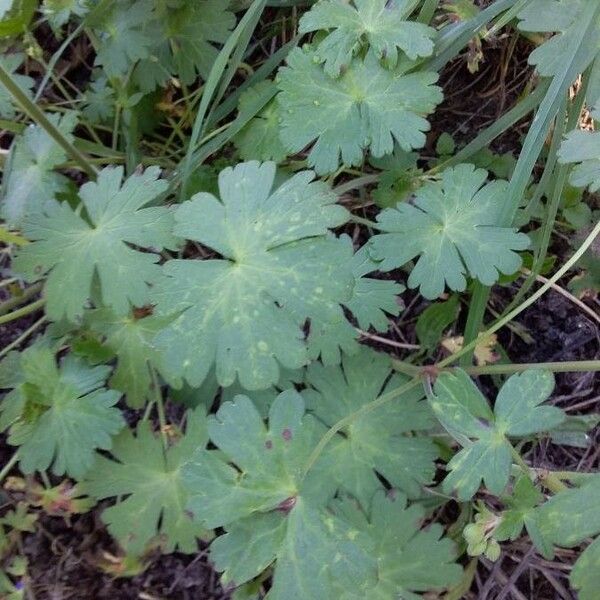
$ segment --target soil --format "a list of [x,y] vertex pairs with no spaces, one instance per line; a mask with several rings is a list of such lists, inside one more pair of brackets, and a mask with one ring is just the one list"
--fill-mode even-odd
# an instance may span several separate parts
[[[231,596],[219,586],[218,576],[209,563],[204,547],[195,555],[156,553],[148,557],[146,570],[134,577],[116,577],[115,572],[125,567],[113,542],[106,532],[97,511],[67,519],[40,514],[35,533],[22,534],[20,551],[29,559],[29,578],[26,584],[30,597],[39,600],[134,600],[224,600]],[[525,60],[530,48],[522,40],[512,47],[506,38],[483,43],[484,60],[478,73],[471,74],[466,67],[466,60],[461,58],[448,65],[441,78],[447,98],[433,117],[429,148],[433,148],[438,135],[447,131],[460,143],[471,139],[511,106],[533,75]],[[550,292],[515,320],[513,329],[503,329],[498,339],[513,362],[565,361],[600,358],[600,334],[597,324],[559,293]],[[503,557],[494,564],[480,560],[472,589],[463,597],[467,600],[534,600],[575,599],[567,584],[568,575],[578,549],[559,551],[553,561],[544,560],[524,541],[503,545]],[[585,449],[552,445],[546,439],[527,448],[526,458],[536,467],[589,471],[599,470],[600,428],[589,433],[590,443]],[[600,380],[592,374],[557,374],[557,386],[553,401],[571,414],[600,413]],[[406,308],[387,335],[392,341],[415,342],[414,324],[417,316],[428,304],[410,291],[405,297]],[[517,152],[529,122],[525,120],[493,143],[496,152]],[[12,342],[42,315],[35,314],[0,328],[0,349]],[[496,291],[491,303],[499,313],[506,306],[517,289],[515,285]],[[0,458],[3,464],[14,452],[0,437]],[[16,497],[11,493],[2,495],[2,510],[6,510]],[[394,348],[373,342],[378,349],[398,353]],[[462,309],[457,333],[464,324],[464,313]],[[589,298],[590,305],[598,310],[597,300]],[[526,342],[524,333],[531,335],[534,341]]]

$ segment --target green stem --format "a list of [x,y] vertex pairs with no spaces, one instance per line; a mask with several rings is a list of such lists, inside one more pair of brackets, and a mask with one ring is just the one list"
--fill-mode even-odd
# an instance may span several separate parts
[[17,450],[13,455],[10,460],[6,463],[0,472],[0,483],[4,479],[18,461],[19,457],[19,451]]
[[44,315],[25,331],[16,339],[0,351],[0,358],[4,357],[7,354],[12,350],[17,347],[35,331],[39,327],[46,321],[46,316]]
[[370,228],[377,228],[378,224],[368,219],[363,218],[356,215],[352,214],[349,220],[352,222],[359,224],[364,225]]
[[340,185],[333,189],[333,191],[336,195],[340,196],[352,190],[367,186],[377,182],[379,178],[379,174],[370,174],[362,177],[351,180]]
[[304,478],[316,462],[329,442],[334,438],[337,433],[352,423],[357,419],[369,413],[390,401],[409,391],[420,383],[420,379],[415,376],[412,380],[397,388],[380,396],[374,400],[364,405],[359,409],[351,413],[333,425],[322,437],[307,460],[303,469],[303,476]]
[[42,110],[33,102],[13,80],[11,75],[0,63],[0,83],[5,86],[24,112],[30,116],[36,123],[45,130],[48,134],[82,169],[90,178],[95,179],[97,175],[97,171],[89,161],[87,157],[74,146],[46,116]]
[[0,316],[0,325],[3,325],[7,323],[18,319],[22,317],[35,312],[44,306],[45,302],[45,299],[40,299],[40,300],[7,314]]
[[[463,337],[465,345],[476,339],[482,326],[489,296],[490,288],[477,281],[474,284],[473,293],[469,305],[468,314]],[[461,357],[460,364],[464,369],[472,364],[474,350]]]
[[22,294],[13,297],[0,304],[0,316],[5,314],[14,308],[23,304],[31,298],[37,295],[41,291],[42,287],[42,283],[37,283],[25,289]]
[[[465,372],[472,376],[509,374],[520,373],[532,369],[542,369],[554,372],[596,372],[600,371],[600,360],[589,360],[587,361],[575,361],[532,363],[501,364],[495,365],[475,366],[461,367]],[[396,360],[392,360],[392,367],[397,371],[410,376],[416,376],[424,373],[432,367],[420,367]]]
[[156,404],[163,447],[165,451],[168,449],[167,428],[162,392],[155,369],[153,367],[149,367],[151,373],[152,383],[155,394],[155,398]]
[[425,0],[421,8],[416,21],[426,24],[430,24],[434,16],[436,10],[440,0]]

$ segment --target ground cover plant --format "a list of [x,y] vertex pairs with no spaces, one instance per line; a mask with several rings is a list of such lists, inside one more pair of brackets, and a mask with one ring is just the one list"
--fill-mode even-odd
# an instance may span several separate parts
[[600,590],[599,355],[598,341],[600,138],[600,4],[590,0],[5,0],[0,2],[0,157],[1,161],[0,404],[0,598],[230,598],[238,600],[597,599]]

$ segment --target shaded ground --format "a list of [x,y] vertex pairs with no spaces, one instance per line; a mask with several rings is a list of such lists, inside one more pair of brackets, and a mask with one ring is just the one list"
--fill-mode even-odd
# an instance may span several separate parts
[[71,526],[61,519],[47,517],[42,520],[36,534],[26,537],[24,545],[24,551],[29,560],[32,581],[29,586],[36,599],[69,600],[130,600],[139,598],[147,600],[162,599],[185,600],[222,600],[229,597],[222,589],[218,582],[218,575],[210,566],[203,551],[192,557],[180,554],[164,555],[157,554],[150,561],[148,568],[138,576],[117,578],[102,571],[112,568],[117,570],[121,565],[116,556],[111,554],[117,550],[93,515],[85,515],[72,520]]

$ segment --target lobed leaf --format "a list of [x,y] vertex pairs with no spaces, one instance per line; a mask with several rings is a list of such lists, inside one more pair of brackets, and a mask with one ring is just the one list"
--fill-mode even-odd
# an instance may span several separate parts
[[509,480],[512,457],[512,447],[508,437],[521,437],[551,429],[561,423],[565,417],[563,411],[555,407],[541,405],[550,395],[554,387],[554,380],[550,371],[530,370],[510,377],[499,392],[494,410],[490,409],[486,399],[464,371],[458,370],[453,373],[442,373],[436,381],[430,403],[435,415],[444,428],[463,448],[448,463],[450,473],[444,481],[445,490],[455,491],[460,501],[469,500],[478,489],[482,480],[492,494],[501,495]]
[[[20,137],[15,138],[2,185],[2,201],[0,214],[11,225],[21,225],[28,214],[41,212],[45,204],[57,195],[67,191],[69,182],[68,178],[53,170],[68,158],[65,152],[40,125],[29,125]],[[63,117],[53,114],[46,116],[69,141],[73,140],[72,132],[78,122],[75,113],[66,113]]]
[[52,464],[52,472],[57,475],[67,474],[76,478],[83,476],[93,462],[96,449],[108,450],[112,444],[112,437],[123,427],[124,422],[119,410],[115,406],[121,394],[103,388],[104,382],[111,368],[105,366],[90,367],[69,354],[57,368],[54,354],[49,348],[35,344],[20,354],[20,373],[11,381],[0,385],[15,388],[2,400],[0,426],[4,429],[9,428],[8,443],[19,447],[20,469],[27,474],[37,471],[46,471]]
[[[257,159],[263,161],[273,161],[279,163],[288,155],[279,137],[279,126],[280,114],[276,103],[273,99],[256,117],[252,118],[248,124],[234,138],[234,143],[239,152],[242,159],[247,160]],[[264,95],[269,96],[273,94],[274,83],[270,81],[264,81],[248,89],[239,98],[239,115],[251,114],[255,105]]]
[[343,0],[321,0],[300,18],[299,30],[301,34],[322,30],[332,30],[316,46],[317,62],[323,62],[325,71],[332,77],[336,77],[348,67],[353,57],[362,46],[368,44],[378,58],[382,58],[392,68],[397,65],[399,48],[411,60],[432,55],[434,46],[432,39],[435,35],[435,30],[425,24],[406,20],[414,8],[414,2],[410,0],[354,0],[350,2]]
[[182,472],[196,449],[205,445],[208,441],[204,409],[200,408],[187,414],[187,426],[185,434],[165,451],[161,438],[153,433],[147,421],[142,421],[137,428],[137,436],[127,428],[117,437],[111,450],[112,458],[98,455],[88,475],[82,484],[81,490],[97,499],[119,497],[119,502],[103,511],[102,519],[107,525],[110,532],[121,544],[127,552],[138,555],[145,550],[149,542],[158,536],[164,552],[169,553],[177,550],[190,554],[197,550],[197,538],[207,536],[206,530],[192,520],[186,509],[188,493],[184,486]]
[[279,103],[281,114],[281,139],[288,152],[296,153],[312,145],[307,157],[308,163],[319,175],[334,172],[341,165],[360,165],[367,149],[377,158],[393,152],[395,141],[405,151],[423,146],[429,125],[425,118],[442,100],[441,89],[434,85],[438,74],[427,72],[405,73],[385,70],[371,52],[363,60],[355,59],[339,79],[331,79],[320,66],[314,50],[296,48],[288,55],[287,66],[280,68],[278,75]]
[[517,16],[520,20],[519,27],[522,31],[546,33],[559,32],[533,51],[529,56],[528,62],[536,67],[541,76],[553,76],[558,73],[564,61],[564,56],[569,54],[570,48],[573,43],[582,44],[582,48],[578,54],[579,72],[583,72],[591,63],[598,54],[600,47],[600,22],[584,40],[578,40],[579,35],[576,29],[584,15],[589,0],[531,0]]
[[414,203],[399,203],[396,208],[384,210],[377,218],[379,230],[385,232],[370,238],[371,256],[380,263],[379,269],[387,271],[401,266],[414,258],[419,257],[408,279],[408,287],[417,288],[426,298],[435,299],[443,293],[446,285],[452,290],[465,291],[467,274],[486,285],[493,285],[501,274],[512,274],[521,267],[521,259],[515,251],[528,248],[529,238],[512,228],[499,226],[499,215],[508,184],[503,181],[495,181],[486,185],[487,172],[466,164],[444,170],[440,182],[430,182],[416,191]]
[[156,337],[156,345],[163,354],[167,376],[184,378],[192,385],[200,385],[214,363],[218,382],[224,386],[232,385],[237,377],[245,389],[265,389],[278,380],[280,365],[292,369],[304,366],[308,361],[302,328],[307,318],[334,323],[345,319],[340,304],[349,298],[354,280],[348,266],[352,250],[348,244],[327,234],[328,229],[346,222],[347,212],[335,203],[336,198],[322,182],[313,182],[314,173],[301,172],[274,189],[275,163],[248,162],[223,170],[219,177],[220,200],[207,193],[199,193],[176,211],[175,233],[211,248],[224,258],[204,260],[172,260],[164,266],[165,279],[154,287],[153,298],[158,314],[179,313],[170,325]]
[[[422,390],[416,389],[352,422],[342,433],[330,450],[334,456],[333,476],[339,486],[359,500],[364,506],[368,506],[375,492],[381,488],[380,475],[393,486],[402,490],[411,497],[421,496],[422,485],[431,483],[435,470],[434,461],[437,456],[436,448],[430,438],[413,434],[430,428],[434,424]],[[392,374],[388,357],[363,347],[355,356],[345,356],[341,366],[325,367],[316,361],[307,368],[306,383],[309,389],[303,393],[310,411],[322,422],[329,427],[366,405],[388,390],[396,388],[405,382],[405,378]]]
[[[378,264],[370,258],[367,247],[364,246],[351,257],[349,264],[355,278],[355,283],[351,297],[343,304],[355,317],[360,328],[366,330],[372,327],[378,331],[387,331],[389,324],[388,315],[397,315],[401,312],[398,297],[406,288],[394,281],[370,278],[364,276],[378,269]],[[320,358],[324,365],[336,365],[340,363],[343,353],[349,355],[356,354],[360,347],[357,340],[360,335],[348,320],[319,322],[311,319],[309,335],[307,340],[309,356],[312,360]],[[341,236],[350,245],[349,238]]]
[[153,396],[151,369],[160,369],[161,357],[153,343],[155,336],[170,323],[172,317],[160,317],[135,313],[121,318],[108,309],[102,308],[91,311],[86,314],[86,324],[95,332],[103,336],[104,346],[116,354],[118,359],[116,369],[110,381],[112,387],[122,392],[128,405],[132,408],[140,408]]
[[132,175],[123,182],[123,167],[102,169],[96,182],[88,182],[81,187],[80,196],[87,213],[85,217],[65,203],[49,200],[41,211],[29,215],[23,226],[24,234],[34,242],[21,249],[13,264],[15,272],[23,274],[27,280],[35,280],[48,273],[44,291],[47,301],[46,310],[49,317],[55,320],[66,318],[72,321],[79,319],[92,294],[92,287],[95,277],[99,279],[102,303],[119,315],[126,315],[132,306],[143,306],[149,303],[149,284],[158,281],[162,270],[155,264],[159,259],[158,253],[135,250],[132,245],[147,249],[176,248],[177,239],[172,235],[173,214],[168,208],[159,206],[145,207],[165,192],[168,183],[158,179],[159,169],[153,166],[141,174]]
[[563,142],[558,153],[559,159],[562,164],[576,164],[570,176],[570,182],[577,187],[587,187],[592,194],[600,190],[600,133],[576,130],[569,133]]
[[[331,476],[331,469],[339,455],[326,453],[305,476],[303,467],[314,446],[325,430],[320,421],[304,413],[304,403],[296,391],[289,390],[279,395],[271,407],[267,428],[249,399],[241,395],[222,405],[215,417],[209,419],[209,435],[219,451],[198,450],[193,461],[183,469],[191,497],[190,508],[197,520],[213,527],[224,527],[226,533],[215,540],[210,549],[211,558],[223,575],[223,583],[240,586],[271,566],[274,581],[267,597],[271,600],[283,600],[291,597],[351,599],[373,597],[383,600],[392,600],[405,593],[445,587],[460,577],[460,567],[451,564],[453,553],[451,542],[440,539],[441,528],[418,531],[425,511],[416,505],[407,509],[404,497],[398,494],[388,499],[378,493],[372,503],[368,501],[369,519],[348,499],[328,507],[336,487]],[[425,569],[433,564],[435,569]]]

